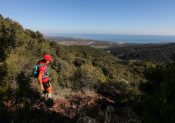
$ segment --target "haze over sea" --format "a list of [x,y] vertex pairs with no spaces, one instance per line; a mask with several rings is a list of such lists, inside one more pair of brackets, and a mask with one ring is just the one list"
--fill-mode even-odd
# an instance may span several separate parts
[[60,34],[57,36],[69,37],[76,38],[89,39],[101,41],[109,41],[121,43],[170,43],[174,42],[175,44],[175,36],[170,36],[154,35],[125,35],[117,34],[119,35],[114,34],[116,35],[108,34]]

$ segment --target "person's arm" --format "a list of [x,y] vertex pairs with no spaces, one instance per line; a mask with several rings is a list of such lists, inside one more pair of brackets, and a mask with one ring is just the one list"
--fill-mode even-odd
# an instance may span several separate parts
[[42,71],[40,71],[38,77],[38,82],[40,86],[41,91],[45,90],[44,89],[42,82],[42,76],[44,72]]

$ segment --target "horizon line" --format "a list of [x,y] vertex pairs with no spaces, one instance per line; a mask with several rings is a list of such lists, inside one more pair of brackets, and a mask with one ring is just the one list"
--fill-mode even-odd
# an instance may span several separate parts
[[115,33],[51,33],[53,34],[44,33],[40,32],[45,36],[49,36],[53,37],[51,36],[55,37],[53,36],[66,35],[119,35],[134,36],[175,36],[175,34],[128,34],[120,33],[122,34],[118,33],[113,34]]

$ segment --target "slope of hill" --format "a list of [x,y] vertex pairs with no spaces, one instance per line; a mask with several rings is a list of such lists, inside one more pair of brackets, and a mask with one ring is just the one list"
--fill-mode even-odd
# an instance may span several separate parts
[[[28,29],[23,29],[23,27],[16,22],[8,18],[3,18],[1,15],[0,20],[0,29],[1,63],[1,79],[0,94],[2,99],[0,104],[1,108],[1,114],[4,121],[8,120],[16,122],[23,122],[23,118],[28,119],[33,119],[35,122],[37,116],[36,112],[43,111],[43,115],[47,112],[54,112],[50,117],[58,118],[53,114],[64,115],[64,112],[56,112],[52,111],[46,107],[41,108],[42,102],[44,102],[37,97],[40,90],[36,90],[37,86],[37,80],[32,77],[32,71],[33,67],[42,56],[42,54],[47,53],[51,54],[54,58],[54,62],[51,66],[51,72],[52,82],[54,89],[54,95],[55,99],[61,95],[66,97],[66,101],[70,96],[70,100],[76,100],[77,93],[75,93],[75,96],[71,95],[73,92],[77,92],[86,93],[87,89],[95,93],[99,94],[97,100],[90,96],[90,100],[95,101],[95,105],[103,105],[103,102],[109,97],[102,96],[103,94],[102,87],[108,87],[107,85],[112,84],[114,87],[121,88],[123,94],[124,93],[130,90],[133,90],[133,92],[137,92],[137,88],[134,84],[140,81],[143,77],[143,69],[144,64],[135,62],[131,62],[128,64],[117,59],[108,53],[104,51],[100,50],[87,46],[69,46],[61,45],[57,42],[49,41],[43,38],[42,34],[38,32],[34,32]],[[107,109],[114,104],[110,102],[110,105],[105,104],[109,101],[104,103],[105,107],[98,109],[96,113],[100,119],[94,116],[95,120],[103,120],[101,121],[110,120],[108,117],[105,119],[101,119],[107,110],[110,114],[111,110],[114,112],[114,109]],[[76,119],[77,120],[78,115],[83,114],[88,117],[92,117],[87,114],[92,111],[89,109],[83,113],[75,111],[83,107],[73,108],[77,102],[75,102],[68,107],[65,107],[64,110],[76,112],[76,114],[72,118],[71,122]],[[58,49],[61,53],[61,57],[57,57],[57,53]],[[80,102],[81,102],[81,98],[77,97]],[[137,70],[136,66],[141,66]],[[65,121],[67,116],[67,112],[65,115]],[[26,113],[27,114],[23,114],[25,109]],[[50,118],[47,116],[46,121]],[[121,100],[125,98],[121,96]],[[128,101],[130,100],[128,95]],[[61,107],[59,107],[53,109],[57,109]],[[10,117],[7,120],[6,117]],[[90,102],[86,101],[85,103]],[[129,88],[128,87],[134,85]],[[35,114],[34,116],[31,114]]]
[[[109,53],[89,46],[80,46],[74,45],[68,46],[62,45],[56,42],[45,39],[40,32],[34,32],[28,29],[24,29],[21,25],[11,19],[0,16],[0,70],[1,68],[0,75],[0,122],[12,123],[11,122],[17,123],[21,122],[26,123],[55,123],[59,122],[72,123],[85,123],[89,122],[98,123],[109,122],[118,123],[126,123],[150,121],[151,117],[155,121],[171,119],[169,121],[174,121],[173,114],[167,116],[166,113],[174,112],[173,101],[169,99],[170,93],[174,94],[172,87],[174,87],[172,74],[167,73],[170,69],[173,74],[174,67],[172,67],[174,64],[167,65],[168,68],[147,62],[142,62],[131,60],[122,60],[118,59]],[[40,96],[37,80],[32,75],[33,67],[45,52],[52,55],[54,59],[54,63],[50,65],[50,75],[52,79],[52,84],[54,92],[54,103],[50,100],[46,100]],[[151,104],[155,112],[150,112],[147,110]],[[158,88],[154,91],[155,87],[153,81],[157,82]],[[166,87],[160,96],[159,93],[163,86]],[[156,116],[161,113],[162,118],[157,118]],[[154,102],[154,97],[159,102],[158,104]],[[170,83],[166,83],[166,78],[170,76],[168,79]],[[156,110],[163,106],[166,106],[161,110]],[[150,87],[150,92],[147,90],[146,87]],[[58,56],[58,51],[62,54]],[[143,88],[139,88],[141,84]],[[151,115],[153,113],[156,115]]]
[[130,45],[116,46],[108,48],[107,50],[110,50],[113,55],[116,56],[121,59],[128,60],[138,60],[151,62],[156,63],[162,63],[171,62],[174,58],[174,53],[175,55],[174,49],[175,51],[175,43],[171,43],[167,44],[148,44]]

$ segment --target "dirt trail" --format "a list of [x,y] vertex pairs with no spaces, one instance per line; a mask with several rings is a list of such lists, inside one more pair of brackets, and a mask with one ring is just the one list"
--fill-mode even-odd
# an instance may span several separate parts
[[115,102],[112,100],[102,96],[103,95],[95,94],[88,94],[74,93],[71,97],[67,99],[63,97],[56,95],[55,94],[56,98],[54,101],[54,104],[49,110],[59,113],[71,119],[72,119],[76,118],[77,114],[78,116],[81,109],[82,111],[84,108],[89,110],[93,110],[95,111],[100,110],[100,108],[106,107],[108,105],[114,105]]

